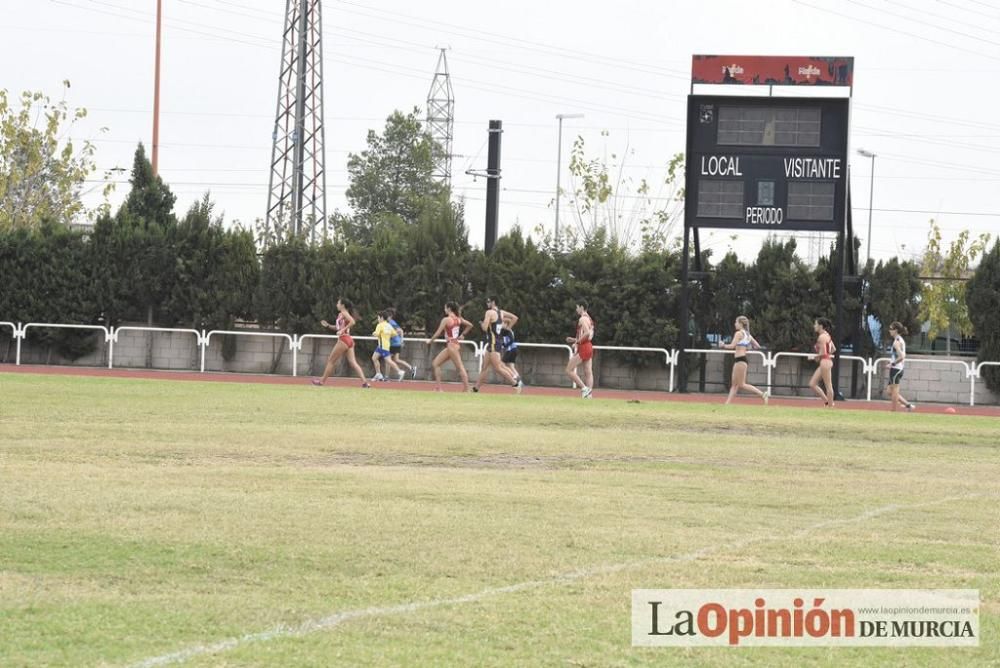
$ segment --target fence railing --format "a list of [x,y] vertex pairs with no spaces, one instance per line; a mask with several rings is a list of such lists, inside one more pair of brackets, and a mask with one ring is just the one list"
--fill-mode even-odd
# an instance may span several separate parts
[[99,325],[92,325],[49,323],[28,323],[19,326],[20,332],[14,334],[17,340],[16,347],[16,364],[20,365],[21,353],[21,346],[22,342],[26,337],[29,328],[48,329],[69,329],[90,330],[103,332],[104,336],[104,342],[109,345],[111,340],[110,332],[106,327]]
[[[193,335],[200,352],[200,372],[205,373],[207,352],[213,337],[223,336],[262,337],[284,340],[292,354],[292,376],[298,376],[298,359],[304,342],[311,339],[337,339],[336,335],[319,334],[291,335],[286,333],[250,330],[214,330],[206,332],[193,329],[136,326],[108,327],[100,325],[31,322],[24,324],[0,320],[0,332],[9,328],[16,343],[15,365],[22,365],[22,344],[27,338],[29,329],[76,329],[103,333],[107,349],[107,366],[114,369],[114,350],[121,334],[127,332]],[[691,348],[681,350],[651,347],[607,346],[594,346],[594,350],[624,353],[651,353],[662,355],[668,371],[668,392],[675,392],[676,374],[681,354],[698,355],[732,355],[735,351],[713,348],[709,349]],[[955,359],[922,358],[910,360],[910,364],[925,364],[960,367],[964,370],[964,377],[969,380],[969,406],[975,406],[976,381],[982,378],[982,370],[987,367],[1000,367],[1000,361],[967,362]],[[813,354],[793,352],[769,352],[750,350],[746,354],[759,356],[767,373],[767,388],[771,389],[779,360],[786,358],[813,358]],[[866,401],[872,401],[873,380],[881,365],[892,363],[886,356],[873,359],[850,355],[840,355],[841,360],[861,363],[866,379]],[[574,354],[570,345],[551,343],[518,342],[518,349],[558,350],[565,352],[568,360]],[[459,344],[472,348],[481,372],[486,346],[479,341],[461,340]],[[435,343],[426,338],[407,338],[408,342],[428,345]],[[373,336],[353,336],[354,340],[375,341]]]
[[196,346],[203,352],[205,347],[203,343],[206,332],[193,329],[152,327],[142,326],[122,326],[111,329],[108,351],[108,368],[113,369],[114,346],[118,343],[119,334],[123,332],[141,332],[164,333],[184,333],[193,334],[196,338]]
[[[207,351],[210,345],[212,336],[229,336],[227,335],[278,338],[283,339],[287,341],[294,357],[294,350],[295,340],[293,336],[285,333],[275,332],[244,330],[211,330],[202,338],[201,353],[201,372],[205,372],[206,358]],[[293,376],[295,375],[294,368],[293,369]]]
[[609,351],[629,353],[631,352],[640,353],[651,353],[664,355],[664,359],[665,363],[669,369],[668,392],[673,392],[674,376],[674,370],[677,360],[677,351],[654,347],[605,346],[601,345],[592,346],[595,351]]

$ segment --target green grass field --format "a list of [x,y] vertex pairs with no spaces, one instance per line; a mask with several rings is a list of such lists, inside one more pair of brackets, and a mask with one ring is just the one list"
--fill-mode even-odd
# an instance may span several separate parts
[[[671,665],[712,666],[1000,666],[1000,422],[989,418],[780,408],[459,394],[0,374],[0,666],[133,665],[167,654],[186,666],[604,666]],[[836,588],[979,588],[983,645],[977,649],[634,649],[630,643],[630,593],[633,588],[800,587]]]

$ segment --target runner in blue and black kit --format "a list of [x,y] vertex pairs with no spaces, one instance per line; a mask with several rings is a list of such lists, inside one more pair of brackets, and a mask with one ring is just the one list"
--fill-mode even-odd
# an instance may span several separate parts
[[511,323],[507,320],[500,332],[501,348],[501,360],[505,367],[510,371],[514,378],[518,383],[522,382],[518,371],[515,367],[518,350],[518,346],[513,332]]
[[395,319],[395,309],[391,307],[387,310],[390,315],[389,324],[394,330],[395,334],[390,341],[390,346],[391,360],[402,369],[398,376],[398,380],[402,381],[408,371],[412,379],[415,377],[417,371],[416,367],[401,359],[400,355],[403,344],[403,331]]

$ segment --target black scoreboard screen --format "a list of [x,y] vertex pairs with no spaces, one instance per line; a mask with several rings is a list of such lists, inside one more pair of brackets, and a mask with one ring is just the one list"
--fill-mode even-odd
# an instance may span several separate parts
[[792,230],[837,231],[844,225],[847,181],[847,147],[849,100],[842,98],[807,98],[689,95],[688,108],[685,223],[689,227],[757,229],[773,231]]

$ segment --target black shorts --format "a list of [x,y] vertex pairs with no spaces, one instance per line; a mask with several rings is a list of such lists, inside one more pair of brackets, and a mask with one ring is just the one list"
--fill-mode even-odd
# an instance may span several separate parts
[[513,349],[504,351],[501,358],[503,363],[508,364],[512,364],[516,363],[516,360],[518,351],[517,349]]
[[747,364],[748,366],[748,363],[745,357],[740,357],[735,359],[734,364],[739,363]]
[[899,385],[903,377],[904,373],[904,369],[900,368],[890,368],[889,373],[889,385]]
[[396,355],[401,353],[402,345],[390,345],[390,346],[389,350],[391,355]]

